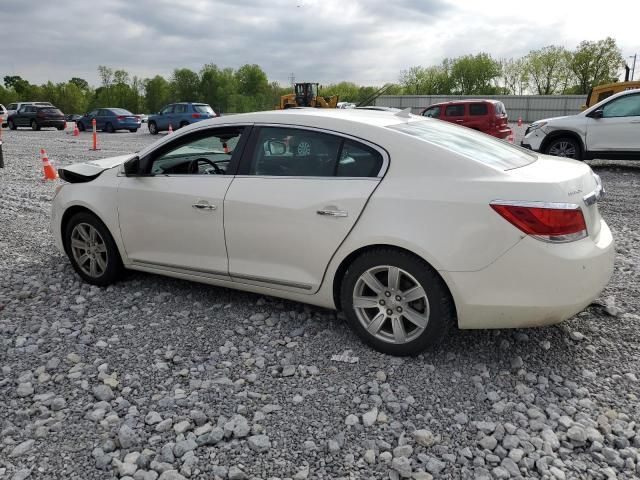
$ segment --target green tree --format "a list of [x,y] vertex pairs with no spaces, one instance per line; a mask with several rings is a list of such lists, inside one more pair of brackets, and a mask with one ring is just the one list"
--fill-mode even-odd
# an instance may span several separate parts
[[237,81],[233,69],[229,68],[221,69],[215,64],[207,64],[200,70],[200,83],[199,87],[200,99],[210,105],[217,112],[226,112],[230,111],[232,95],[236,94],[237,90]]
[[186,102],[199,101],[199,93],[200,79],[197,73],[187,68],[183,68],[179,69],[175,69],[171,78],[171,91],[173,101],[182,101]]
[[90,90],[90,87],[87,81],[81,78],[77,77],[73,77],[68,83],[74,84],[75,85],[81,90],[86,91]]
[[417,66],[401,72],[399,81],[403,88],[405,94],[422,95],[426,95],[447,94],[451,93],[451,80],[449,76],[449,72],[448,63],[442,65],[426,67]]
[[156,75],[153,79],[145,79],[143,82],[144,94],[146,107],[148,112],[153,113],[157,112],[165,105],[170,102],[170,86],[168,81],[160,75]]
[[464,95],[473,95],[496,94],[497,88],[493,83],[501,74],[500,64],[487,53],[480,53],[476,55],[467,55],[456,58],[451,61],[451,71],[450,76],[454,91],[459,94]]
[[237,84],[237,97],[234,99],[237,107],[241,112],[261,110],[268,108],[272,108],[270,99],[268,78],[264,71],[257,65],[251,65],[247,64],[240,67],[234,74]]
[[615,81],[618,77],[618,72],[624,62],[621,52],[614,39],[608,36],[606,39],[597,41],[582,41],[574,52],[570,61],[569,67],[573,73],[577,84],[573,90],[577,94],[587,94],[590,88],[594,86]]
[[531,51],[525,58],[529,80],[529,86],[537,95],[549,95],[562,93],[566,90],[571,78],[571,71],[569,67],[571,60],[571,54],[563,47],[550,45],[539,50]]
[[528,72],[526,63],[524,59],[521,58],[517,59],[502,60],[501,64],[503,87],[507,94],[522,95],[526,89],[529,82]]

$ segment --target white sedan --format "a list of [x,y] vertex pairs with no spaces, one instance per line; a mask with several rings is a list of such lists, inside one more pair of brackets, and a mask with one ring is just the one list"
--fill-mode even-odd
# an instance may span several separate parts
[[87,282],[102,286],[115,282],[125,268],[170,276],[281,297],[343,311],[356,333],[375,349],[395,355],[415,354],[440,341],[448,328],[499,328],[547,325],[573,316],[596,298],[608,282],[613,271],[614,247],[611,232],[599,213],[597,203],[603,192],[599,179],[587,165],[576,161],[552,159],[511,145],[475,131],[400,111],[291,109],[283,111],[242,114],[200,122],[164,138],[137,153],[69,166],[59,171],[63,181],[53,201],[52,229],[58,247],[67,254],[75,270]]

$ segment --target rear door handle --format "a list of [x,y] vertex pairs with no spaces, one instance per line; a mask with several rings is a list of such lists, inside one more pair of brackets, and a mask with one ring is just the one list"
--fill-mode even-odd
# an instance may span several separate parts
[[317,211],[317,214],[324,216],[342,217],[346,217],[348,216],[348,212],[343,210],[331,209],[322,209]]
[[217,207],[214,205],[212,205],[207,202],[199,202],[192,205],[193,208],[203,210],[216,210]]

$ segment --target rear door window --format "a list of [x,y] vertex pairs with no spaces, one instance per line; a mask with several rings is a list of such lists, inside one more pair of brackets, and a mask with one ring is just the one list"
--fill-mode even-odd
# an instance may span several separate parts
[[182,113],[186,113],[187,111],[187,107],[189,107],[185,104],[176,104],[174,108],[174,113],[178,113],[176,114]]
[[455,105],[450,105],[446,107],[445,112],[445,116],[450,117],[460,117],[464,116],[465,112],[465,108],[464,104],[457,104]]
[[488,107],[486,103],[472,103],[470,104],[469,105],[469,112],[471,116],[480,116],[487,115],[488,113]]

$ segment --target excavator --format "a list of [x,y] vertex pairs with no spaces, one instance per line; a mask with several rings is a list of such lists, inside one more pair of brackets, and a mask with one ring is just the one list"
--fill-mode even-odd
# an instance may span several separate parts
[[281,96],[279,109],[286,109],[294,107],[334,108],[336,109],[339,97],[336,95],[328,97],[325,97],[318,95],[319,87],[319,83],[296,83],[294,87],[294,93]]

